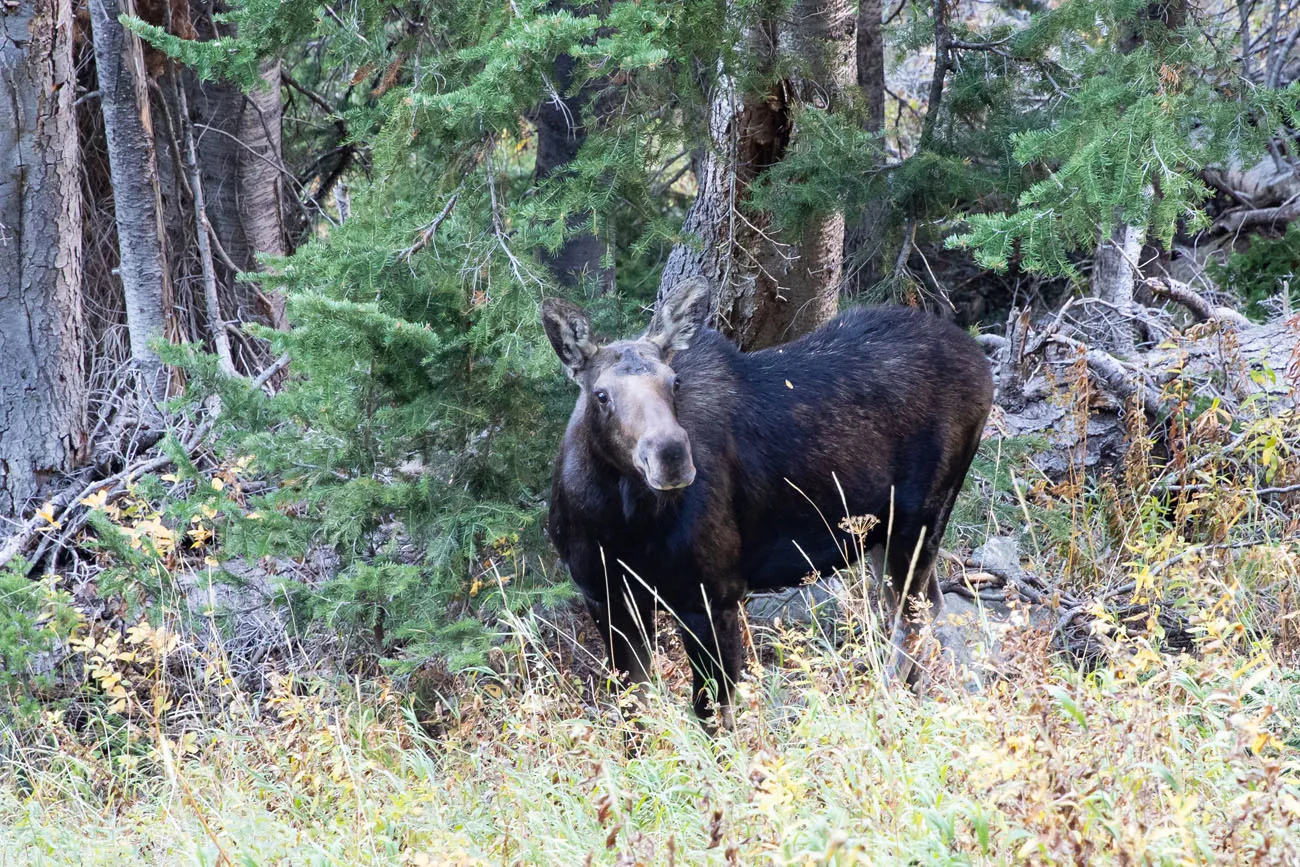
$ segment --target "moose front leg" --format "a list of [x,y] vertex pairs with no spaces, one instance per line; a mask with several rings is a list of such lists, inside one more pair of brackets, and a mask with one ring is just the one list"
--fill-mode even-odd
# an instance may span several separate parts
[[643,606],[629,606],[628,601],[621,597],[607,601],[587,597],[587,606],[605,646],[610,667],[622,688],[636,687],[636,697],[644,703],[644,695],[649,679],[650,654],[647,639],[654,626],[653,609]]
[[710,612],[689,612],[681,614],[680,632],[693,672],[692,704],[697,715],[703,722],[710,718],[710,692],[722,727],[729,730],[734,728],[733,694],[735,685],[739,680],[743,656],[739,618],[739,603],[721,604]]

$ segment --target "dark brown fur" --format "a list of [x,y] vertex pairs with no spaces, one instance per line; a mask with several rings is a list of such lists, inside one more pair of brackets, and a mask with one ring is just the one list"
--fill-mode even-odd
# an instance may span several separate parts
[[[739,607],[748,592],[798,585],[811,572],[826,574],[845,565],[844,552],[856,549],[838,522],[847,515],[880,518],[864,542],[881,554],[897,598],[906,594],[909,624],[918,600],[941,601],[933,574],[939,541],[978,444],[993,394],[988,364],[976,342],[953,325],[917,311],[891,307],[850,310],[815,333],[782,347],[744,354],[714,331],[694,332],[702,287],[690,285],[666,300],[648,334],[637,340],[596,347],[581,310],[551,301],[543,315],[551,341],[582,389],[556,462],[548,530],[605,639],[613,665],[633,682],[645,682],[648,654],[644,636],[652,627],[655,608],[670,608],[678,619],[695,675],[694,706],[702,718],[709,713],[707,686],[713,683],[724,724],[730,724],[731,686],[740,675]],[[669,427],[678,427],[690,444],[685,461],[657,463],[655,488],[627,452],[647,448],[636,427],[622,422],[630,401],[646,402],[635,411],[649,419],[679,458]],[[608,386],[621,380],[637,383],[621,400]],[[895,672],[903,673],[902,636],[895,635]]]

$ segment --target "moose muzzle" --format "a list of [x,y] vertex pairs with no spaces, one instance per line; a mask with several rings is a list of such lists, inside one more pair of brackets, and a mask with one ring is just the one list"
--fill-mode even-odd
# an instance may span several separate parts
[[689,439],[684,429],[676,425],[674,429],[656,431],[641,438],[636,447],[633,458],[634,464],[650,487],[665,491],[685,488],[694,482],[696,470],[692,460]]

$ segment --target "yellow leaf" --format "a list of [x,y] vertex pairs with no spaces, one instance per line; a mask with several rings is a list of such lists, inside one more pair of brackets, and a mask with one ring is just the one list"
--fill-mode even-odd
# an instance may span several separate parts
[[102,489],[79,501],[80,503],[92,509],[102,509],[106,504],[108,497],[108,493],[106,489]]
[[794,387],[791,382],[787,379],[786,381],[785,379],[785,385],[786,385],[788,389],[793,389]]
[[224,489],[225,483],[222,479],[218,478],[213,478],[210,483],[212,488],[216,491],[220,491]]
[[50,527],[56,529],[61,527],[61,522],[54,519],[54,507],[52,502],[48,502],[37,512],[37,516],[44,520]]

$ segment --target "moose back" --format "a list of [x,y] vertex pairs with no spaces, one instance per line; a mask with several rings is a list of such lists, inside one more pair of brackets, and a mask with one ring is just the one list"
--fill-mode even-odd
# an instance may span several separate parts
[[980,439],[993,396],[990,369],[978,344],[954,325],[908,308],[851,309],[815,332],[780,347],[744,354],[718,333],[702,326],[708,307],[708,284],[691,279],[665,295],[646,334],[598,346],[582,309],[556,298],[544,302],[541,317],[550,342],[580,391],[556,461],[547,531],[588,605],[614,666],[629,683],[645,683],[656,608],[674,612],[694,674],[693,706],[707,720],[712,696],[725,726],[732,725],[732,690],[743,662],[738,610],[748,592],[793,586],[841,567],[857,548],[840,522],[846,517],[875,516],[880,520],[862,541],[878,573],[887,570],[895,604],[905,606],[894,634],[891,673],[904,678],[911,669],[903,647],[922,602],[941,603],[933,568],[947,521]]

